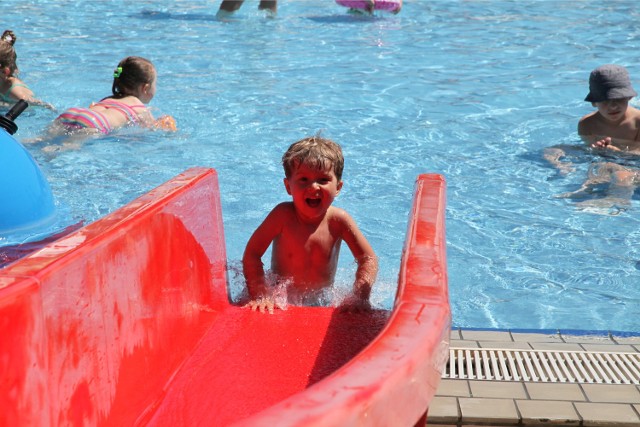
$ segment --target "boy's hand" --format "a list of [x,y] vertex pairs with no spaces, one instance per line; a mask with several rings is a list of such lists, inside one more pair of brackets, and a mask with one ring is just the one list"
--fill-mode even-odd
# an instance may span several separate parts
[[341,312],[356,313],[363,313],[372,311],[372,307],[368,299],[362,299],[353,294],[346,297],[337,309]]
[[271,298],[267,297],[262,297],[255,300],[252,300],[242,307],[245,308],[251,308],[252,311],[258,311],[262,313],[269,312],[269,314],[273,314],[276,304]]
[[607,149],[615,151],[622,151],[617,147],[612,144],[612,140],[611,137],[605,137],[591,144],[591,147],[595,149]]

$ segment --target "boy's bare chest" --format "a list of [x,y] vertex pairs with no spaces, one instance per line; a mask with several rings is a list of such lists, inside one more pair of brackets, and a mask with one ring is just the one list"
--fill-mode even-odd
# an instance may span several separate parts
[[281,276],[293,278],[294,282],[300,286],[325,286],[331,283],[338,259],[340,247],[340,239],[334,236],[326,225],[313,229],[302,227],[288,227],[273,243],[271,265],[272,271]]
[[311,226],[304,224],[291,224],[280,236],[278,244],[283,247],[300,254],[314,254],[318,256],[330,256],[337,241],[336,238],[325,221],[317,225]]
[[636,139],[639,133],[640,129],[639,127],[640,119],[632,117],[617,123],[612,123],[604,120],[600,120],[594,123],[592,130],[593,135],[598,135],[609,136],[616,139],[630,140],[632,141]]

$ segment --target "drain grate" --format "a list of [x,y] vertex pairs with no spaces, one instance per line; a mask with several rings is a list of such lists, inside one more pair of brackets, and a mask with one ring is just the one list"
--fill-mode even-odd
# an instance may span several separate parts
[[640,353],[557,351],[489,349],[452,349],[450,351],[450,357],[443,374],[441,378],[506,381],[551,382],[574,383],[635,384],[640,384]]

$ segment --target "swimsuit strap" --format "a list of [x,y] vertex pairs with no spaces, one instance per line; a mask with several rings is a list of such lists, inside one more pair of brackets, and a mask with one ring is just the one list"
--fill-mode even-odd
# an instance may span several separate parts
[[138,118],[137,112],[134,110],[137,108],[146,108],[143,104],[129,105],[114,99],[109,98],[101,101],[94,105],[102,106],[108,109],[111,108],[122,113],[125,117],[134,122],[136,122]]
[[11,91],[14,87],[23,87],[29,89],[28,86],[22,83],[13,83],[4,93],[0,93],[0,98],[1,96],[3,101],[7,102],[16,101],[13,99],[9,96]]

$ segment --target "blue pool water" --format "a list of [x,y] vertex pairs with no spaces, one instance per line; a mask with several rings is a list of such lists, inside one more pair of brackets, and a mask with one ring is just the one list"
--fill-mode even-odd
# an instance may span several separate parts
[[[291,142],[319,131],[343,145],[346,159],[344,188],[336,203],[353,214],[379,255],[381,270],[373,301],[388,307],[393,297],[415,177],[422,172],[442,173],[448,181],[447,232],[450,294],[455,325],[465,327],[640,331],[640,220],[640,206],[635,197],[629,210],[602,215],[578,209],[575,202],[553,196],[578,188],[595,156],[587,151],[573,155],[576,171],[563,177],[542,160],[542,149],[555,144],[577,145],[576,120],[592,108],[584,101],[589,71],[604,62],[628,65],[636,89],[640,89],[637,53],[640,48],[640,14],[634,1],[445,1],[407,0],[400,15],[353,16],[331,1],[282,0],[275,19],[257,11],[257,0],[249,1],[227,21],[215,18],[219,1],[152,0],[99,2],[60,0],[24,0],[3,11],[3,25],[16,31],[20,75],[40,97],[62,109],[95,101],[110,94],[112,68],[126,55],[141,55],[153,60],[159,72],[158,92],[151,104],[157,114],[173,114],[180,129],[177,135],[131,129],[87,143],[82,148],[52,155],[43,152],[44,144],[28,145],[49,179],[60,211],[56,227],[97,219],[192,166],[215,167],[219,172],[228,255],[233,274],[249,235],[275,203],[288,198],[282,185],[281,155]],[[19,118],[18,141],[36,138],[57,113],[32,107]],[[338,281],[347,287],[354,272],[352,257],[344,249]],[[14,243],[18,236],[8,236],[2,244]]]

